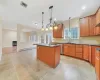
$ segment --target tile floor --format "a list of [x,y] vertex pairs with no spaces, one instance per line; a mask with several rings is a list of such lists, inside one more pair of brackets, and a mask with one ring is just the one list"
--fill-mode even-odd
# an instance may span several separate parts
[[61,60],[59,65],[55,69],[51,68],[47,65],[40,61],[36,59],[36,49],[32,49],[34,50],[29,50],[16,53],[4,54],[3,53],[2,61],[0,63],[0,80],[96,80],[96,77],[94,68],[88,63],[84,61],[72,58],[71,57],[61,56]]

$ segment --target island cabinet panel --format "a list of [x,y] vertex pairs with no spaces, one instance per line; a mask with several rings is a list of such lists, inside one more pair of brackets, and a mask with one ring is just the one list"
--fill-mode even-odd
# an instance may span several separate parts
[[96,51],[95,58],[95,67],[97,78],[97,80],[100,80],[100,51]]
[[59,27],[57,29],[53,29],[53,38],[62,38],[63,36],[63,24],[60,24],[56,27]]
[[55,54],[55,66],[59,64],[60,60],[60,56],[61,48],[60,47],[57,47],[54,49],[55,51],[54,50]]
[[83,18],[81,18],[80,21],[80,36],[82,37],[89,36],[89,18],[87,17]]
[[90,55],[89,45],[83,45],[83,59],[89,61],[89,53]]
[[96,24],[99,24],[100,22],[100,8],[99,8],[96,14]]
[[59,63],[60,59],[60,46],[51,47],[47,46],[39,46],[41,45],[37,46],[37,59],[38,59],[43,62],[50,66],[51,67],[55,68]]
[[89,34],[90,36],[94,36],[95,35],[95,31],[96,21],[96,15],[92,15],[90,16],[89,17]]

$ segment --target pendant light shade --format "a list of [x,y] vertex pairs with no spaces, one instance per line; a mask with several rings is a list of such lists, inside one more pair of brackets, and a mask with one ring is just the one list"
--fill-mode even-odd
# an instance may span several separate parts
[[49,27],[50,30],[53,30],[53,27]]
[[48,31],[50,29],[47,28],[44,30]]
[[44,31],[46,29],[42,28],[41,31]]
[[57,30],[58,28],[58,26],[54,26],[54,29]]

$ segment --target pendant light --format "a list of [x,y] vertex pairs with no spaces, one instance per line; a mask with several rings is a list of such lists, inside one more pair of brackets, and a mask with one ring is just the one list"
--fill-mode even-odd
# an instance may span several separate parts
[[52,21],[52,12],[53,6],[51,6],[49,7],[50,13],[50,25],[49,29],[52,30],[53,30],[53,26],[51,25]]
[[41,31],[42,31],[46,30],[44,28],[44,23],[43,25],[44,21],[44,12],[42,12],[42,27]]
[[69,28],[68,37],[71,38],[71,32],[70,23],[71,17],[69,17]]
[[[46,25],[46,30],[51,30],[55,29],[56,31],[58,28],[58,27],[54,19],[54,22],[52,16],[53,6],[51,6],[49,7],[50,13],[50,17],[49,22],[50,20],[49,24]],[[47,28],[48,28],[49,29],[47,29]]]

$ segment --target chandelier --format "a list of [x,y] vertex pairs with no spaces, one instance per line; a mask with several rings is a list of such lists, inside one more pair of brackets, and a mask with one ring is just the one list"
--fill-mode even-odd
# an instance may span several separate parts
[[51,6],[49,7],[50,13],[50,17],[49,21],[50,21],[46,26],[46,30],[48,27],[48,31],[49,30],[57,29],[58,28],[55,21],[54,22],[52,16],[53,6]]
[[[48,25],[47,23],[45,30],[43,27],[44,27],[43,23],[44,19],[43,21],[43,16],[44,12],[42,12],[42,30],[41,28],[42,31],[46,30],[44,31],[53,30],[57,30],[58,29],[58,25],[57,27],[58,23],[54,20],[53,19],[52,15],[53,7],[54,6],[50,6],[49,8],[50,12],[50,17]],[[61,22],[60,24],[62,24]]]

